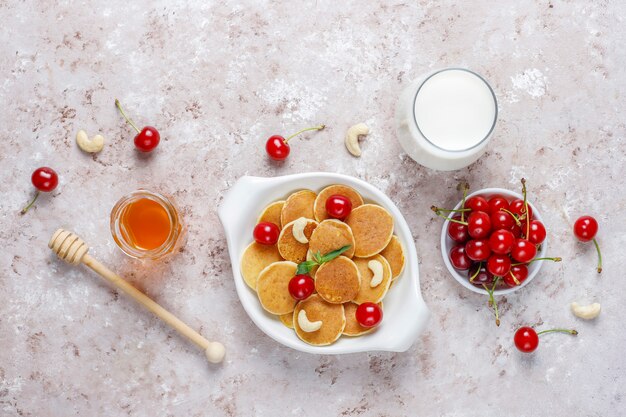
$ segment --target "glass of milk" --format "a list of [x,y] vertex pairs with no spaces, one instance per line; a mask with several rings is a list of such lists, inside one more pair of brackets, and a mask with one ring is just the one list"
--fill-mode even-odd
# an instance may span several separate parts
[[421,78],[412,84],[402,93],[396,111],[396,124],[399,141],[407,154],[418,163],[432,169],[441,170],[456,170],[467,166],[476,161],[483,153],[496,124],[497,114],[497,103],[495,95],[488,83],[479,75],[466,69],[450,68],[441,70]]

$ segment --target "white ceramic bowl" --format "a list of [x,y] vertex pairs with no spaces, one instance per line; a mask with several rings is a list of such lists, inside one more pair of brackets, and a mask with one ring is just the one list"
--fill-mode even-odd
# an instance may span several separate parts
[[[469,290],[486,295],[487,291],[470,283],[467,275],[467,271],[460,271],[454,268],[449,259],[449,252],[456,243],[448,236],[447,231],[450,220],[446,220],[443,224],[441,238],[441,249],[444,262],[451,275],[462,285]],[[520,285],[515,287],[498,289],[494,291],[494,295],[502,295],[514,292],[528,285],[538,273],[544,261],[535,261],[528,268],[528,278]],[[522,195],[505,189],[497,188],[486,188],[475,192],[468,195],[467,198],[478,195],[480,195],[488,199],[495,195],[500,195],[511,201],[515,199],[523,199]],[[539,212],[529,200],[528,204],[532,208],[533,218],[540,221],[545,224]],[[542,244],[540,249],[537,253],[536,257],[546,257],[547,237]],[[453,208],[458,210],[461,205],[461,201]]]
[[[371,351],[387,351],[402,352],[408,350],[425,327],[429,313],[420,293],[418,265],[415,246],[408,225],[397,207],[385,194],[366,182],[349,176],[331,173],[305,173],[271,178],[265,178],[245,176],[239,179],[227,194],[218,210],[219,217],[225,230],[237,293],[245,310],[252,320],[262,331],[275,340],[284,345],[300,351],[319,354],[338,354]],[[352,187],[360,193],[366,201],[377,203],[389,211],[395,219],[395,233],[404,245],[406,262],[404,271],[397,279],[384,300],[384,316],[381,325],[372,333],[358,337],[342,337],[330,346],[312,346],[301,341],[292,329],[287,328],[274,316],[264,311],[255,292],[244,283],[240,270],[240,262],[241,256],[246,247],[252,240],[252,232],[259,214],[264,207],[274,201],[284,199],[290,194],[300,189],[308,189],[319,191],[330,184],[344,184]]]

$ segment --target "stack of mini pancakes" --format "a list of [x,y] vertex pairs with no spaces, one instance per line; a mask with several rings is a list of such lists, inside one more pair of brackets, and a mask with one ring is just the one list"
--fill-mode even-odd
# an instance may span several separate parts
[[[382,302],[392,283],[402,272],[405,262],[404,249],[398,237],[393,234],[394,224],[392,215],[379,205],[366,203],[357,191],[345,185],[331,185],[316,193],[310,190],[301,190],[293,193],[285,200],[272,203],[264,209],[257,221],[275,223],[281,230],[277,245],[263,245],[253,241],[242,254],[241,267],[243,278],[247,285],[255,291],[263,308],[280,319],[287,327],[293,328],[300,339],[309,344],[319,346],[333,344],[341,335],[360,336],[373,330],[361,326],[356,320],[355,313],[359,304],[366,302],[378,303],[382,310]],[[298,264],[306,260],[311,260],[316,252],[323,255],[348,245],[349,249],[335,259],[311,270],[310,274],[315,282],[315,292],[305,300],[298,301],[291,297],[288,288],[289,281],[295,276]],[[352,202],[352,211],[345,221],[329,218],[326,209],[326,200],[332,195],[343,195]],[[322,322],[320,329],[304,331],[299,324],[298,317],[301,310],[305,310],[307,319],[311,322]]]

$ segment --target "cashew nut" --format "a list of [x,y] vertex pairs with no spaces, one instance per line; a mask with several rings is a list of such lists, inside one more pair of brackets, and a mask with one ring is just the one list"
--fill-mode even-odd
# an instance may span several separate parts
[[304,230],[308,223],[308,219],[301,217],[293,221],[292,233],[294,238],[300,243],[305,244],[309,242],[309,241],[305,234],[304,235]]
[[96,135],[90,140],[87,134],[84,130],[79,130],[76,136],[76,141],[79,147],[84,151],[90,153],[96,153],[102,150],[104,145],[104,137],[99,134]]
[[316,331],[320,329],[322,325],[322,321],[317,321],[313,322],[309,321],[305,310],[301,310],[298,315],[298,324],[302,331],[309,333]]
[[345,139],[345,145],[349,152],[353,155],[357,157],[361,157],[361,151],[358,140],[359,136],[366,135],[370,132],[368,126],[363,123],[359,123],[349,128],[346,134]]
[[601,310],[601,306],[599,303],[595,303],[583,306],[582,306],[575,302],[571,303],[571,309],[574,315],[580,318],[588,320],[596,318],[600,314]]
[[370,287],[373,288],[379,286],[383,279],[383,266],[381,262],[377,260],[370,260],[368,263],[368,268],[372,271],[373,275],[370,282]]

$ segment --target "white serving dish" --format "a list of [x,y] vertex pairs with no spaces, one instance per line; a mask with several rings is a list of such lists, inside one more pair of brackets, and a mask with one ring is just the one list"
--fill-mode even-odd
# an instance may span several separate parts
[[[480,288],[470,283],[467,277],[467,271],[458,271],[452,265],[449,259],[449,252],[456,243],[448,235],[447,230],[450,220],[446,220],[443,225],[441,236],[441,249],[444,262],[451,275],[462,285],[469,290],[486,295],[488,294],[484,288]],[[486,188],[469,194],[467,198],[480,195],[488,199],[495,195],[500,195],[511,201],[515,199],[523,199],[522,195],[512,191],[500,188]],[[528,278],[520,285],[515,287],[498,289],[494,291],[494,295],[502,295],[511,293],[520,289],[529,284],[538,273],[544,261],[535,261],[528,268]],[[534,205],[529,202],[528,203],[532,210],[533,218],[540,221],[545,225],[540,213]],[[536,257],[546,257],[547,243],[547,237],[541,245],[541,249],[537,251]],[[453,209],[459,209],[462,202],[461,200]]]
[[[226,195],[218,210],[218,214],[225,231],[237,293],[245,310],[252,320],[262,331],[275,340],[284,345],[303,352],[318,354],[337,354],[372,351],[387,351],[402,352],[408,350],[425,327],[429,313],[421,295],[419,282],[418,261],[412,235],[404,218],[393,202],[378,189],[361,180],[345,175],[318,172],[291,175],[271,178],[245,176],[239,179]],[[244,283],[240,270],[240,262],[241,256],[246,247],[252,240],[252,232],[259,214],[264,207],[274,201],[284,199],[290,194],[300,189],[310,189],[317,192],[330,184],[344,184],[352,187],[360,193],[366,201],[377,203],[389,211],[395,219],[395,233],[401,241],[405,249],[405,270],[397,279],[384,300],[384,315],[382,324],[372,333],[354,338],[342,336],[337,342],[328,346],[312,346],[301,341],[292,329],[287,328],[275,317],[263,310],[255,292]]]

